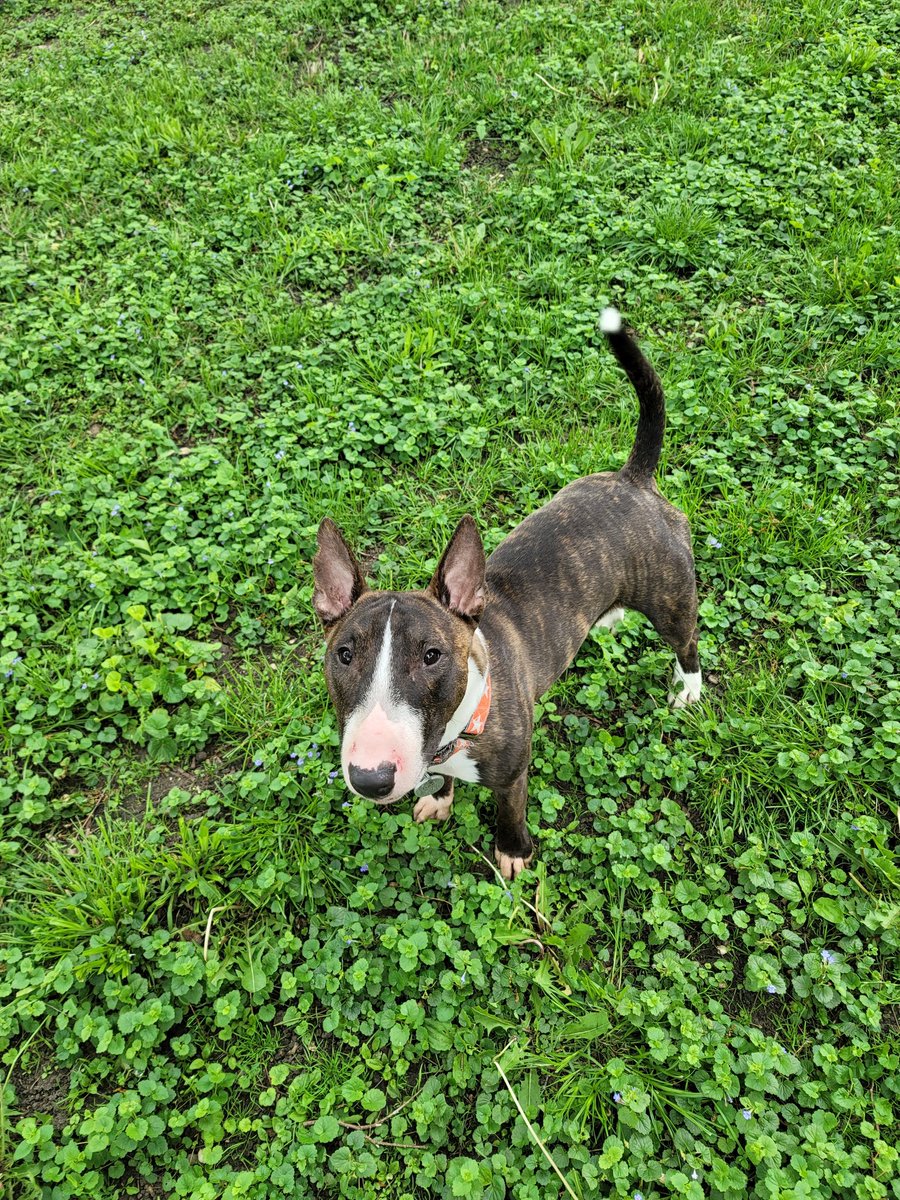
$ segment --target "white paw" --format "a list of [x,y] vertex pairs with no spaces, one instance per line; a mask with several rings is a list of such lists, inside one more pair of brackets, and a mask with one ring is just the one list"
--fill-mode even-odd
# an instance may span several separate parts
[[690,704],[695,704],[700,699],[701,685],[701,671],[693,671],[689,674],[684,674],[676,669],[672,683],[673,689],[682,684],[680,691],[671,691],[668,695],[668,702],[674,708],[686,708]]
[[494,853],[499,870],[503,878],[511,881],[531,863],[533,854],[526,858],[510,856],[501,852],[495,848]]
[[594,629],[605,628],[613,632],[624,617],[624,608],[620,607],[613,607],[603,614],[595,624]]
[[702,683],[702,674],[700,670],[690,673],[684,673],[676,661],[672,685],[673,691],[669,693],[668,702],[674,708],[683,708],[700,700]]
[[452,808],[453,796],[453,785],[447,795],[441,797],[433,796],[425,796],[420,798],[415,805],[413,812],[414,819],[418,824],[427,820],[444,821],[449,817]]

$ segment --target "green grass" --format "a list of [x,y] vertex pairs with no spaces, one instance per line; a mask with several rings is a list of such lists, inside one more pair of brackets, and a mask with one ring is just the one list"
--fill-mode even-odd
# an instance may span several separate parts
[[[3,1197],[465,1197],[624,1196],[778,1200],[898,1197],[900,715],[897,624],[900,419],[897,16],[885,0],[658,0],[609,9],[582,2],[335,0],[53,5],[8,0],[0,13],[0,849],[2,861],[0,1181]],[[659,482],[692,521],[700,589],[704,703],[680,714],[665,708],[672,656],[640,616],[593,636],[539,710],[528,811],[539,860],[509,889],[490,871],[491,798],[464,786],[446,827],[415,827],[407,805],[380,811],[344,793],[311,602],[314,531],[325,514],[341,523],[380,587],[422,586],[461,514],[474,513],[488,548],[574,476],[621,465],[633,440],[636,402],[596,328],[604,304],[621,308],[664,377],[669,418]]]

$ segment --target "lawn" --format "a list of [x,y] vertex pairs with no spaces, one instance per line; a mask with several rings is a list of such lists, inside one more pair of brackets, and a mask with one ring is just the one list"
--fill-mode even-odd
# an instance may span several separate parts
[[[898,860],[900,425],[900,15],[891,0],[507,0],[78,0],[8,0],[0,6],[0,852],[0,1194],[5,1198],[542,1200],[545,1196],[781,1200],[900,1197],[900,864]],[[539,856],[511,886],[493,871],[490,795],[463,785],[446,825],[415,825],[410,801],[382,810],[345,792],[311,600],[315,529],[326,514],[342,525],[380,588],[423,587],[456,521],[471,511],[489,548],[573,477],[622,465],[634,436],[636,401],[596,325],[611,302],[638,332],[666,387],[669,421],[659,486],[692,519],[701,601],[702,704],[676,713],[665,704],[673,656],[639,614],[594,635],[539,707],[528,815]]]

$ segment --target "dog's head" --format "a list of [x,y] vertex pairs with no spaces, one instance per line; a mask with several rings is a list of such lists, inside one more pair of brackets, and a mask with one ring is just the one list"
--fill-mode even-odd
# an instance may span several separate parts
[[343,776],[351,791],[382,804],[392,803],[416,787],[439,748],[461,733],[485,686],[488,654],[476,628],[485,603],[485,553],[473,519],[466,516],[456,529],[427,588],[417,592],[369,591],[356,558],[338,527],[327,517],[320,525],[313,565],[315,584],[313,604],[326,630],[325,676],[339,722]]

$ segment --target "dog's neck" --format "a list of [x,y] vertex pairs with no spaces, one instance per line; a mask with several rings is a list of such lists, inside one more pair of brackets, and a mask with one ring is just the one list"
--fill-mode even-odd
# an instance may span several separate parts
[[481,728],[469,730],[468,727],[483,703],[485,696],[489,695],[490,677],[488,649],[486,641],[480,630],[475,631],[468,661],[468,679],[466,691],[458,707],[448,722],[441,739],[440,746],[444,747],[453,742],[464,732],[481,732]]

